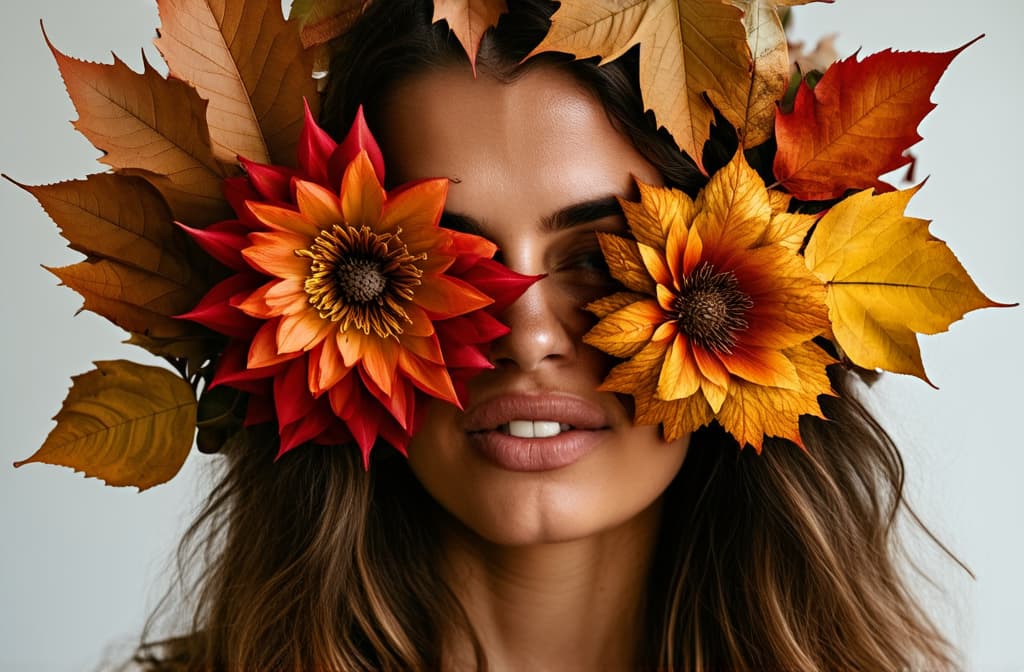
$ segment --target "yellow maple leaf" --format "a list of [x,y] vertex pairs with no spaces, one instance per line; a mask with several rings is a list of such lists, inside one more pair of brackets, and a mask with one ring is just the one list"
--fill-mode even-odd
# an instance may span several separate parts
[[826,299],[835,340],[852,362],[860,367],[912,374],[929,382],[923,367],[916,335],[942,332],[966,313],[979,308],[1005,305],[991,301],[980,291],[945,243],[928,233],[928,220],[908,217],[903,212],[920,185],[910,189],[875,195],[868,189],[846,198],[821,218],[805,250],[806,265],[827,285]]
[[710,134],[713,110],[704,98],[705,94],[717,110],[742,133],[747,113],[751,79],[751,59],[741,10],[720,0],[634,0],[627,2],[612,0],[564,0],[552,18],[552,28],[531,55],[545,51],[567,52],[581,59],[598,56],[605,62],[616,59],[635,45],[640,44],[640,84],[645,106],[654,111],[658,123],[670,132],[678,145],[703,169],[702,149]]

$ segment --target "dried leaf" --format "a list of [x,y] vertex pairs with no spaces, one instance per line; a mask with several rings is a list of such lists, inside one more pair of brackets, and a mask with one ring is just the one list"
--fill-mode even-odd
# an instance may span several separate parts
[[717,110],[742,133],[746,119],[751,79],[751,60],[741,11],[721,0],[634,0],[628,4],[617,0],[565,0],[553,16],[551,29],[533,54],[544,51],[563,51],[582,59],[600,55],[602,62],[614,60],[636,45],[640,45],[640,84],[645,106],[653,110],[659,123],[667,128],[677,143],[703,170],[702,149],[710,134],[713,111],[704,98],[706,94]]
[[818,223],[805,251],[806,264],[827,286],[826,300],[836,341],[852,362],[861,367],[913,374],[927,381],[915,334],[933,334],[943,331],[970,310],[999,305],[982,294],[944,242],[931,236],[928,231],[928,221],[904,216],[904,209],[917,188],[877,195],[866,190],[847,198],[832,208]]
[[160,37],[154,42],[167,62],[172,76],[191,83],[203,98],[208,100],[207,118],[215,155],[222,161],[233,163],[239,155],[255,162],[294,166],[295,150],[304,119],[303,98],[311,105],[315,115],[318,99],[313,73],[313,54],[304,50],[297,25],[284,21],[279,0],[157,0],[161,20]]
[[599,244],[610,269],[612,276],[632,291],[649,294],[653,294],[655,290],[655,284],[645,266],[636,242],[613,234],[598,232],[597,235]]
[[221,191],[221,181],[235,171],[217,160],[212,151],[205,118],[206,102],[184,82],[163,78],[144,60],[144,72],[138,75],[116,56],[113,65],[81,61],[62,54],[48,42],[80,118],[73,125],[106,155],[100,160],[118,171],[143,176],[159,190],[172,209],[175,218],[192,225],[202,225],[231,216]]
[[857,62],[856,55],[832,65],[812,90],[804,81],[797,92],[792,113],[777,115],[775,128],[778,146],[773,171],[781,185],[801,200],[826,200],[840,197],[849,190],[872,187],[879,191],[888,191],[892,188],[878,179],[882,175],[910,163],[906,150],[922,138],[917,132],[918,123],[934,108],[930,94],[951,60],[976,39],[959,48],[945,53],[897,52],[885,50]]
[[73,378],[73,385],[55,419],[58,425],[51,431],[42,447],[29,458],[15,463],[16,467],[35,462],[66,466],[116,486],[137,486],[140,491],[169,480],[179,471],[191,448],[196,420],[196,402],[191,385],[168,370],[123,360],[96,362],[96,369]]
[[[747,40],[753,62],[753,75],[747,100],[745,119],[740,138],[743,146],[750,147],[759,145],[772,137],[777,103],[783,96],[788,88],[790,76],[790,62],[787,39],[777,7],[807,4],[817,0],[727,0],[733,5],[744,12],[743,22],[747,35]],[[821,0],[829,3],[833,0]]]
[[177,340],[195,338],[204,334],[197,326],[185,320],[176,319],[171,316],[184,313],[193,307],[202,295],[201,287],[189,286],[156,274],[106,259],[90,259],[70,266],[49,269],[67,286],[79,293],[85,300],[84,309],[100,314],[125,330],[152,338]]
[[301,40],[304,48],[314,50],[315,58],[313,66],[314,72],[326,72],[329,67],[331,54],[328,46],[331,41],[347,32],[372,0],[294,0],[289,13],[289,21],[299,21]]
[[432,22],[445,20],[467,53],[475,75],[475,61],[483,35],[488,29],[497,25],[501,15],[508,11],[505,0],[435,0]]

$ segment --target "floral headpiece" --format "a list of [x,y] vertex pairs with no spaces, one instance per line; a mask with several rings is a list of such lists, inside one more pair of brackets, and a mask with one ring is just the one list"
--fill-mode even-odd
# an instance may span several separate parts
[[[487,344],[508,331],[495,317],[538,278],[519,275],[492,260],[497,248],[483,238],[438,227],[448,183],[443,176],[385,190],[382,155],[360,113],[346,139],[337,144],[315,124],[319,96],[313,74],[328,41],[345,31],[369,0],[297,0],[286,22],[277,0],[157,0],[162,23],[157,44],[170,73],[78,61],[50,46],[80,118],[74,124],[101,152],[110,172],[50,185],[27,186],[85,261],[52,271],[96,312],[131,333],[129,341],[168,361],[175,371],[117,359],[76,377],[46,443],[26,461],[69,466],[114,485],[149,487],[174,477],[195,442],[205,451],[245,438],[244,426],[275,423],[282,454],[307,442],[358,444],[366,465],[378,439],[404,452],[430,398],[462,405],[468,378],[489,367]],[[902,214],[917,187],[897,192],[878,177],[907,163],[934,84],[959,50],[938,54],[886,52],[804,73],[794,68],[777,8],[811,0],[647,0],[624,8],[612,0],[562,0],[538,49],[610,61],[639,44],[640,84],[646,107],[710,180],[697,196],[639,183],[640,202],[621,201],[630,235],[598,235],[612,274],[623,289],[587,306],[599,320],[583,340],[621,360],[600,388],[636,397],[636,423],[660,424],[669,440],[717,420],[742,445],[760,450],[766,435],[800,442],[798,417],[821,414],[818,396],[832,394],[825,369],[836,363],[924,376],[915,334],[940,332],[969,310],[996,305],[977,289],[945,244],[929,235],[926,222]],[[508,11],[503,0],[435,0],[434,20],[447,22],[474,65],[482,36]],[[703,155],[717,112],[734,129],[738,151],[724,167],[706,165]]]

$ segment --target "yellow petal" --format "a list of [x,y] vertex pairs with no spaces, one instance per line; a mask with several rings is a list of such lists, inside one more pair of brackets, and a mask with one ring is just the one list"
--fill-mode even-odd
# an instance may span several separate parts
[[656,397],[661,400],[668,401],[688,397],[694,394],[700,387],[701,376],[693,359],[689,342],[684,335],[678,334],[672,344],[667,350],[659,376]]
[[667,263],[664,255],[659,249],[642,244],[638,244],[638,249],[643,265],[648,275],[657,283],[669,286],[674,286],[673,275]]

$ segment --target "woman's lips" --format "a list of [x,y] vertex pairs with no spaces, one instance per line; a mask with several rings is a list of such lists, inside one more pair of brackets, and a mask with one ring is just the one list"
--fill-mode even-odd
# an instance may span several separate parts
[[513,471],[543,471],[561,468],[572,464],[594,449],[607,436],[609,422],[605,412],[597,405],[575,396],[564,394],[541,394],[529,395],[518,394],[500,396],[471,407],[464,417],[463,424],[472,446],[487,459],[501,468]]

